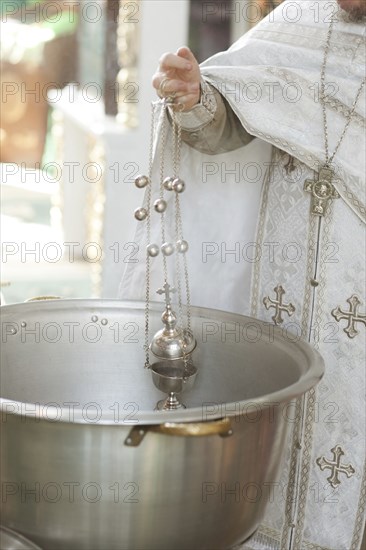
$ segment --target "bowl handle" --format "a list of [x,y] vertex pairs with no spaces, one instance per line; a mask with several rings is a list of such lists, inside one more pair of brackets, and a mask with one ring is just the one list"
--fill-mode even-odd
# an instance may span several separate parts
[[221,418],[223,419],[214,420],[210,422],[178,423],[171,423],[169,422],[157,425],[150,425],[134,426],[123,443],[127,446],[138,446],[145,436],[147,432],[151,432],[168,435],[188,437],[192,436],[197,437],[214,435],[218,435],[222,437],[232,436],[233,432],[230,418]]

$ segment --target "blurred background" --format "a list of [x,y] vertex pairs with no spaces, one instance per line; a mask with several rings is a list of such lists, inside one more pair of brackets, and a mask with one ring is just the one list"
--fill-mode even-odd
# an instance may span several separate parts
[[126,263],[135,261],[136,245],[133,241],[135,228],[133,212],[141,201],[141,193],[132,185],[136,175],[147,170],[150,113],[150,103],[155,97],[151,84],[151,78],[161,54],[187,43],[200,61],[226,48],[279,4],[281,0],[214,0],[209,2],[200,0],[4,0],[0,3],[1,25],[1,99],[0,142],[1,196],[1,281],[2,303],[14,303],[41,295],[115,298]]

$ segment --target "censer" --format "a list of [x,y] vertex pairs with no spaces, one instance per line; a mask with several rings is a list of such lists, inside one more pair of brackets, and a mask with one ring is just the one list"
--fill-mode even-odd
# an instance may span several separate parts
[[[167,97],[161,100],[162,105],[161,114],[162,119],[161,140],[159,198],[152,202],[152,167],[155,109],[156,104],[152,103],[152,112],[150,144],[149,175],[139,175],[135,180],[135,186],[142,189],[147,187],[144,206],[135,210],[135,217],[138,221],[146,224],[146,288],[145,311],[145,350],[146,354],[145,367],[151,369],[153,381],[156,387],[164,393],[168,393],[168,397],[158,402],[156,410],[173,410],[186,407],[177,396],[185,390],[192,388],[198,371],[192,360],[192,353],[197,345],[191,329],[190,294],[187,260],[186,256],[189,246],[183,235],[180,196],[185,190],[185,183],[178,175],[180,162],[181,130],[180,111],[176,112],[172,118],[173,140],[173,174],[167,176],[165,172],[166,110],[172,104],[173,98]],[[156,290],[157,294],[164,296],[165,307],[161,317],[163,327],[150,339],[149,333],[150,321],[150,274],[151,262],[157,262],[162,257],[161,272],[164,283],[161,288]],[[174,226],[175,242],[166,241],[166,212],[169,207],[174,207]],[[160,215],[160,243],[151,243],[151,218],[155,215]],[[167,263],[174,258],[176,289],[169,283],[172,267]],[[183,285],[186,293],[186,322],[184,322],[183,312],[182,291]],[[173,293],[177,293],[178,315],[173,309],[171,298]],[[166,200],[166,194],[173,194],[173,205]],[[158,361],[150,363],[150,351]]]

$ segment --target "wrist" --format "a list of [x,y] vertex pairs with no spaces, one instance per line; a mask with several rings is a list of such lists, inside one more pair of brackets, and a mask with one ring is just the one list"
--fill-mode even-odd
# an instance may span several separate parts
[[192,109],[196,108],[203,108],[212,116],[215,114],[217,106],[215,95],[212,87],[201,77],[200,84],[199,99]]
[[196,98],[186,104],[184,109],[183,112],[189,112],[193,109],[198,105],[200,104],[201,100],[202,92],[202,88],[201,83],[200,83]]

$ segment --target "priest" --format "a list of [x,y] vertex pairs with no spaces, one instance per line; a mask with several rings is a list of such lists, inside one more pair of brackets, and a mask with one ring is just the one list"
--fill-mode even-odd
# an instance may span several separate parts
[[[153,83],[160,97],[168,97],[171,104],[164,125],[165,151],[156,146],[155,159],[168,158],[173,126],[179,120],[182,142],[179,174],[187,183],[182,199],[183,221],[190,254],[191,303],[258,317],[281,327],[289,339],[306,338],[325,358],[326,372],[321,384],[297,402],[289,447],[280,484],[267,506],[266,516],[255,537],[243,548],[355,550],[360,548],[365,522],[366,488],[365,459],[365,179],[365,26],[366,4],[364,0],[312,1],[286,1],[225,52],[217,54],[199,66],[188,47],[162,56]],[[144,278],[144,250],[138,265],[128,265],[122,285],[122,295],[143,298]],[[151,278],[157,289],[161,283],[151,270]],[[141,223],[137,233],[138,242],[143,242]],[[160,230],[152,224],[152,236]]]

